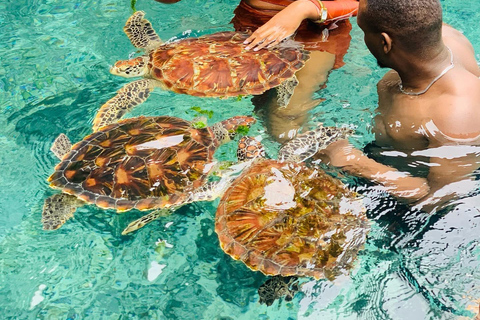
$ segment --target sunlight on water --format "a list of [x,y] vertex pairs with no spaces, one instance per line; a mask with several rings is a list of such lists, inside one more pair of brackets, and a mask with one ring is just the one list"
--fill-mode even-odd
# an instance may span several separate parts
[[[465,306],[480,296],[480,280],[478,238],[480,197],[474,189],[441,208],[432,217],[407,208],[379,190],[352,179],[346,181],[361,185],[356,189],[364,198],[373,222],[368,241],[350,276],[341,276],[334,282],[304,279],[301,290],[292,301],[275,302],[271,307],[259,304],[257,290],[267,277],[228,257],[220,248],[214,229],[214,214],[218,201],[188,205],[129,236],[121,236],[121,231],[129,222],[142,216],[141,212],[133,211],[118,215],[113,210],[101,210],[91,205],[78,209],[74,218],[56,232],[44,232],[41,226],[41,212],[45,198],[54,193],[45,181],[58,161],[49,150],[55,137],[64,132],[74,143],[91,132],[92,120],[98,108],[129,80],[109,75],[109,65],[136,52],[121,29],[130,13],[130,1],[106,0],[67,1],[5,0],[0,3],[0,34],[2,63],[0,68],[0,164],[3,170],[0,179],[0,275],[1,317],[7,319],[340,319],[454,319],[456,315],[472,316]],[[371,125],[377,100],[374,87],[385,71],[378,68],[362,41],[363,35],[353,19],[352,42],[343,67],[331,72],[326,88],[315,94],[327,100],[310,112],[309,127],[318,124],[356,126],[357,135],[351,141],[362,148],[372,140]],[[185,0],[172,5],[163,5],[151,0],[137,1],[137,9],[144,10],[162,39],[180,38],[233,29],[229,24],[237,0]],[[213,111],[209,124],[237,115],[252,115],[253,107],[249,97],[222,100],[198,98],[156,90],[147,102],[129,113],[127,117],[140,116],[171,115],[191,120],[201,115],[198,110]],[[443,0],[445,21],[462,31],[473,43],[480,61],[480,3],[476,0]],[[262,136],[268,153],[274,157],[279,146],[265,131],[263,122],[258,121],[249,134]],[[233,142],[219,148],[215,156],[220,160],[235,160],[236,146]],[[396,161],[403,155],[387,153],[383,155]],[[451,156],[452,150],[430,150]],[[464,152],[479,153],[475,150],[455,150],[460,156]]]

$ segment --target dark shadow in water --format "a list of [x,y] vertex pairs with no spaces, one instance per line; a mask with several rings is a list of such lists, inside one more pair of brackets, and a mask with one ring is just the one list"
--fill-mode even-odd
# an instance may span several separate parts
[[[475,299],[480,298],[480,279],[471,273],[480,270],[480,261],[476,258],[479,254],[470,248],[480,245],[478,238],[478,228],[480,224],[480,190],[474,190],[464,197],[453,200],[442,206],[442,209],[432,214],[414,209],[407,205],[399,203],[392,197],[385,194],[379,196],[372,193],[371,187],[364,183],[363,196],[374,200],[375,205],[369,209],[368,213],[369,218],[377,223],[385,232],[385,236],[379,239],[375,239],[375,246],[379,248],[386,248],[399,254],[401,258],[399,262],[400,277],[409,283],[410,287],[422,294],[430,304],[445,312],[450,312],[457,315],[470,316],[473,315],[464,309],[468,305],[475,305]],[[472,281],[471,286],[464,283]],[[463,298],[468,294],[471,298]]]

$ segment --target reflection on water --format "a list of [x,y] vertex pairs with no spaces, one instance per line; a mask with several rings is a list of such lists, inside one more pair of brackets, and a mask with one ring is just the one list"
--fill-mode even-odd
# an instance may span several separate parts
[[[437,212],[444,208],[448,207],[452,202],[463,197],[468,197],[470,193],[474,193],[479,189],[480,185],[477,180],[479,179],[480,157],[480,146],[458,145],[448,145],[420,150],[412,151],[395,151],[378,147],[373,144],[368,144],[365,150],[372,158],[396,168],[401,171],[410,173],[414,175],[430,179],[429,183],[431,188],[429,195],[415,204],[415,208],[431,213]],[[433,170],[436,175],[434,180],[429,175]]]
[[[473,315],[464,309],[469,301],[480,297],[478,229],[480,200],[474,174],[464,176],[446,187],[439,195],[456,193],[432,214],[408,208],[386,194],[360,181],[353,181],[369,206],[369,218],[374,222],[366,245],[350,274],[338,277],[334,282],[305,280],[302,290],[291,302],[280,301],[269,307],[258,304],[257,289],[267,278],[223,254],[214,231],[214,213],[218,202],[185,206],[172,215],[160,219],[132,236],[122,237],[120,232],[128,222],[144,214],[134,211],[121,215],[89,206],[77,210],[75,223],[67,224],[59,232],[47,233],[41,229],[41,207],[50,190],[45,180],[58,162],[48,150],[54,138],[63,132],[76,142],[91,132],[92,119],[98,110],[126,81],[108,74],[108,66],[133,49],[121,29],[130,12],[129,1],[0,1],[0,32],[2,64],[0,68],[0,194],[0,288],[2,318],[10,319],[273,319],[455,319],[455,315]],[[358,133],[353,142],[361,148],[371,141],[370,125],[376,103],[375,85],[383,74],[361,40],[363,35],[353,20],[352,41],[343,67],[330,72],[327,87],[313,96],[324,101],[307,114],[312,127],[321,121],[326,125],[355,125]],[[203,1],[184,0],[172,5],[163,5],[153,1],[138,2],[137,9],[147,11],[162,39],[225,30],[237,0]],[[173,115],[191,120],[197,115],[191,112],[192,105],[214,112],[211,123],[239,114],[250,114],[254,108],[249,97],[239,101],[202,99],[158,91],[153,93],[148,101],[126,116]],[[480,60],[480,30],[474,22],[479,19],[480,2],[473,0],[442,0],[446,21],[465,33],[471,39]],[[478,149],[458,147],[437,150],[431,149],[414,155],[420,158],[405,168],[423,170],[432,164],[428,158],[433,155],[445,158],[467,154],[479,156]],[[279,145],[263,132],[264,124],[257,124],[252,134],[263,134],[268,153],[275,155]],[[219,160],[234,160],[236,147],[234,142],[217,150]],[[384,153],[383,157],[400,164],[403,155]],[[159,240],[174,246],[157,249]]]

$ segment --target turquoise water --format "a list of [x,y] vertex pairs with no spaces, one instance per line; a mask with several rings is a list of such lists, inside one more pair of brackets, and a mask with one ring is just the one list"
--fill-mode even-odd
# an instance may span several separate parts
[[[215,202],[189,205],[127,237],[119,235],[129,221],[142,215],[134,212],[122,215],[88,206],[79,209],[72,220],[56,232],[44,232],[41,227],[41,212],[44,199],[52,193],[45,181],[57,161],[48,149],[57,134],[64,132],[75,142],[91,132],[92,119],[100,105],[111,97],[127,80],[108,74],[109,65],[135,51],[121,29],[130,12],[130,1],[19,1],[5,0],[0,3],[0,147],[0,245],[0,318],[9,319],[328,319],[454,319],[458,315],[473,316],[465,308],[468,299],[480,298],[480,257],[478,238],[480,197],[476,193],[467,194],[435,217],[426,217],[406,209],[387,196],[365,186],[373,223],[369,240],[350,276],[344,276],[334,281],[307,281],[292,302],[280,301],[269,307],[258,303],[257,287],[267,278],[251,271],[222,252],[213,229]],[[330,124],[357,126],[358,136],[353,140],[360,148],[372,140],[369,124],[374,115],[376,101],[375,86],[385,71],[378,68],[362,42],[363,35],[354,22],[351,45],[342,68],[331,72],[327,88],[317,94],[327,100],[311,111],[312,124],[321,121]],[[143,0],[136,5],[138,9],[144,10],[162,39],[208,33],[232,28],[228,25],[236,4],[234,0],[212,1],[186,0],[171,6]],[[240,114],[252,114],[253,106],[249,98],[220,100],[196,98],[157,90],[148,101],[127,115],[173,115],[192,120],[197,115],[192,106],[215,112],[210,123]],[[478,27],[480,4],[477,0],[444,0],[445,21],[463,32],[472,41],[480,61],[480,31]],[[266,134],[260,121],[250,132],[262,136],[272,154],[279,146]],[[221,148],[217,153],[219,159],[233,159],[236,146],[232,143]]]

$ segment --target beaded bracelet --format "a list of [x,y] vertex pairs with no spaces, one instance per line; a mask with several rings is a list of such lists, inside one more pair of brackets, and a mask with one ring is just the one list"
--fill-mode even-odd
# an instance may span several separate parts
[[308,0],[311,1],[317,8],[317,10],[319,14],[319,19],[315,20],[312,20],[312,22],[317,23],[323,23],[327,18],[327,10],[321,0]]

